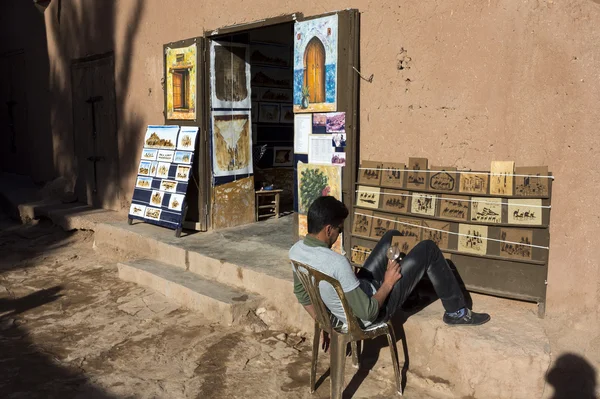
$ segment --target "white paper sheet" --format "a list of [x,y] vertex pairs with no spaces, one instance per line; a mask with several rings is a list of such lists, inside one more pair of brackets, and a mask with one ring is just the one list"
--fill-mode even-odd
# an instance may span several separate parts
[[320,164],[331,164],[333,152],[333,149],[331,145],[331,135],[326,134],[322,135],[309,135],[309,152],[308,157],[309,163]]
[[294,117],[294,153],[299,154],[309,154],[309,137],[312,131],[312,114],[296,114]]

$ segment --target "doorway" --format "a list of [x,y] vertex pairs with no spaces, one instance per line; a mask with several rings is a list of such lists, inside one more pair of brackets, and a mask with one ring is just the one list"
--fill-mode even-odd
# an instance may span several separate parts
[[104,55],[91,57],[74,62],[71,69],[72,81],[73,133],[78,176],[75,185],[75,191],[79,201],[97,207],[115,210],[119,210],[121,196],[119,184],[119,172],[114,73],[114,58],[112,53]]

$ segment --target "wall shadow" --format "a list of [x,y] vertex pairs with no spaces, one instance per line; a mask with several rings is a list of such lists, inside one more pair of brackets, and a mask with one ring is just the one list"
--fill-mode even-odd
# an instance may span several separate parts
[[596,387],[597,383],[596,376],[597,371],[589,362],[577,354],[567,353],[560,356],[556,361],[545,377],[547,382],[554,388],[554,393],[551,399],[597,399],[596,392]]

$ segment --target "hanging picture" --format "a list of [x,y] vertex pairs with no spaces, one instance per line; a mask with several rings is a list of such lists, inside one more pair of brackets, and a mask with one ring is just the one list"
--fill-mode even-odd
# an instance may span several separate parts
[[380,239],[388,230],[392,230],[396,228],[396,217],[391,215],[379,213],[373,213],[373,225],[371,229],[370,237]]
[[361,161],[359,169],[358,178],[358,182],[362,184],[377,185],[381,185],[382,168],[383,164],[379,162],[373,161]]
[[478,194],[487,194],[488,188],[488,181],[489,175],[486,173],[460,173],[460,183],[459,190],[460,192]]
[[423,240],[430,240],[436,243],[437,246],[441,249],[448,249],[449,241],[449,236],[450,226],[451,226],[449,222],[434,221],[428,220],[423,220]]
[[500,256],[518,259],[532,259],[532,240],[533,234],[532,230],[520,229],[501,228],[500,233],[500,240],[503,240],[500,244]]
[[344,152],[334,152],[332,155],[331,163],[334,165],[341,166],[345,166],[346,164],[346,153]]
[[398,218],[397,223],[397,229],[401,235],[392,237],[392,245],[398,247],[402,253],[408,254],[421,240],[421,227],[422,223],[421,220],[406,218]]
[[443,218],[452,219],[462,221],[467,221],[469,208],[469,197],[449,196],[451,195],[444,194],[440,200],[440,207],[439,216]]
[[279,121],[280,123],[289,124],[293,124],[294,122],[294,118],[293,107],[290,105],[283,105],[283,103],[280,107],[280,117]]
[[435,216],[436,208],[436,196],[431,194],[423,193],[414,193],[411,202],[411,213],[431,216]]
[[316,164],[307,164],[299,161],[297,165],[298,181],[298,212],[301,214],[306,214],[310,206],[315,199],[321,196],[332,196],[342,201],[342,192],[341,188],[342,184],[341,167],[337,166]]
[[179,126],[162,126],[150,125],[147,129],[144,141],[144,151],[151,149],[160,149],[175,150],[177,143],[177,138],[179,130]]
[[211,107],[214,109],[239,109],[241,108],[246,109],[251,108],[250,87],[250,67],[248,51],[248,46],[244,44],[224,42],[211,41],[210,71],[211,83]]
[[263,123],[279,123],[280,117],[280,105],[276,103],[259,103],[259,117],[258,122]]
[[288,70],[284,69],[263,67],[252,68],[251,85],[264,87],[290,89],[292,88],[292,81]]
[[293,166],[293,147],[274,147],[273,150],[274,157],[273,160],[273,167],[282,167]]
[[193,151],[195,148],[196,138],[198,130],[198,127],[192,126],[182,126],[178,137],[177,148],[178,150]]
[[258,101],[275,102],[280,102],[291,103],[293,99],[293,91],[290,89],[264,88],[259,88],[256,90],[252,89],[253,93],[258,91],[258,95],[257,97]]
[[372,251],[372,248],[360,245],[353,245],[351,249],[351,262],[358,265],[363,265],[366,260]]
[[171,120],[196,120],[196,114],[197,48],[195,43],[187,47],[177,48],[171,48],[167,47],[165,50],[166,94],[166,119]]
[[409,158],[409,161],[407,175],[407,188],[418,189],[426,189],[426,182],[428,163],[428,158]]
[[458,250],[461,252],[474,253],[472,254],[485,255],[487,252],[487,245],[488,227],[479,225],[459,224]]
[[511,224],[538,225],[542,225],[542,199],[508,199],[508,223]]
[[214,111],[212,114],[212,140],[213,172],[214,176],[230,176],[240,174],[253,173],[251,145],[251,132],[250,111],[238,111],[234,112],[226,111]]
[[301,22],[296,22],[294,32],[294,112],[319,112],[336,111],[337,87],[338,18],[337,14]]
[[502,223],[502,201],[500,198],[472,197],[471,200],[471,221],[475,221],[485,223]]
[[548,196],[549,192],[549,185],[548,170],[548,166],[542,166],[538,167],[515,167],[515,187],[514,196],[533,197],[537,196],[544,197]]
[[408,213],[408,206],[411,195],[409,192],[405,191],[390,189],[384,189],[382,195],[382,209],[384,210],[402,213]]
[[326,113],[326,133],[345,133],[345,112],[335,112],[331,113]]
[[179,163],[190,164],[191,162],[193,153],[192,152],[182,151],[176,151],[175,154],[173,163]]

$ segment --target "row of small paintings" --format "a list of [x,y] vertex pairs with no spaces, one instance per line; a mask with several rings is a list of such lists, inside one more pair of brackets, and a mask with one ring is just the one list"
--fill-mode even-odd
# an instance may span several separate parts
[[160,126],[150,125],[146,132],[144,142],[144,150],[152,149],[169,150],[194,151],[197,132],[199,128],[195,127],[181,127],[181,133],[179,126]]
[[178,165],[167,162],[147,161],[141,161],[138,170],[138,175],[142,176],[164,178],[164,179],[173,178],[178,181],[188,181],[191,168],[191,166],[185,165]]
[[292,105],[278,104],[279,103],[252,102],[252,122],[267,123],[275,123],[294,124],[294,119],[293,109]]
[[[141,193],[134,198],[134,201],[146,203],[153,207],[162,208],[166,208],[173,211],[180,212],[182,211],[183,203],[185,195],[181,194],[169,193],[157,190],[154,190]],[[139,216],[140,211],[139,210],[131,214],[135,216]],[[137,208],[142,205],[136,204]]]
[[507,199],[506,203],[502,198],[486,197],[473,197],[415,192],[359,185],[356,197],[356,206],[365,208],[376,209],[398,213],[406,213],[462,221],[470,221],[488,224],[498,224],[502,223],[522,225],[542,225],[544,217],[542,199]]
[[181,192],[185,192],[187,189],[187,182],[179,182],[174,180],[164,179],[154,179],[151,177],[141,176],[137,177],[135,188],[138,189],[148,190],[157,189],[170,193]]
[[193,156],[193,152],[189,151],[160,150],[148,148],[143,148],[141,159],[143,160],[150,161],[171,162],[183,164],[191,164]]
[[548,166],[528,167],[515,167],[514,161],[492,161],[490,172],[458,172],[456,167],[433,166],[428,170],[428,160],[424,158],[409,158],[408,169],[404,163],[389,163],[373,161],[361,161],[358,182],[365,184],[389,187],[464,193],[473,194],[525,197],[547,197],[549,193]]
[[[397,230],[400,234],[392,238],[392,245],[397,245],[402,252],[409,253],[421,240],[433,240],[439,248],[480,255],[494,255],[513,259],[532,260],[534,233],[532,229],[506,228],[502,227],[496,228],[486,226],[416,219],[361,210],[356,210],[354,217],[352,233],[356,236],[379,239],[389,230]],[[361,248],[364,252],[357,251],[353,246],[352,261],[361,265],[368,254],[370,247]],[[458,236],[457,239],[452,239],[451,235]]]

